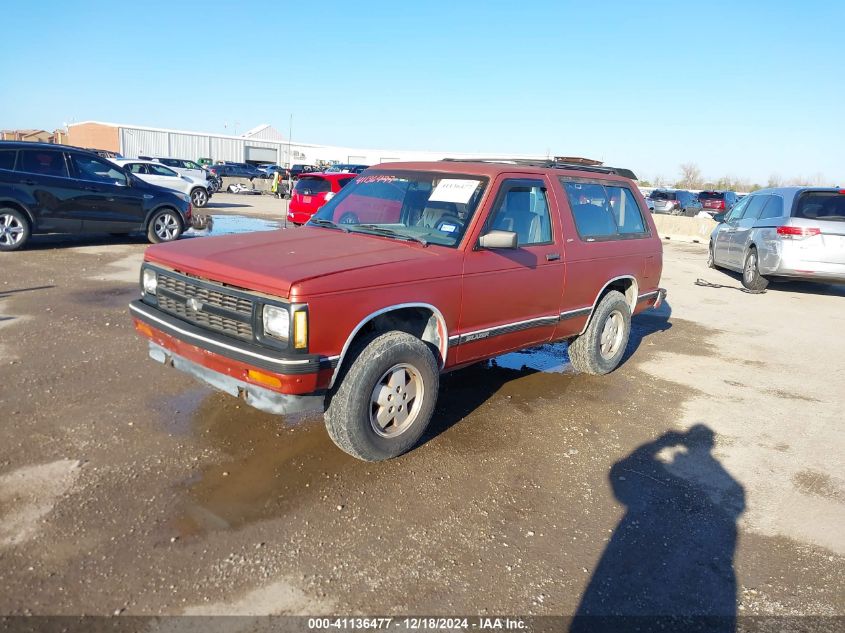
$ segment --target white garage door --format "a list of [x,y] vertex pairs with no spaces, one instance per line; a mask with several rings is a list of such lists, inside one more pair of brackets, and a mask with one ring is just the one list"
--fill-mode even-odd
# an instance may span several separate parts
[[266,148],[245,146],[245,161],[252,161],[263,162],[278,163],[277,149],[273,148]]

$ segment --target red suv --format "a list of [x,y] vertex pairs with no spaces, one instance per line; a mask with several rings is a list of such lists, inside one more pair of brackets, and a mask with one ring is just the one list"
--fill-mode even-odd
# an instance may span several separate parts
[[184,371],[262,410],[282,414],[324,407],[327,430],[339,448],[363,460],[382,460],[413,448],[430,422],[438,395],[439,374],[511,351],[554,341],[568,340],[571,363],[578,371],[602,375],[618,367],[626,350],[633,314],[661,304],[662,246],[651,217],[628,170],[554,162],[530,163],[446,161],[427,163],[393,163],[369,169],[328,201],[300,231],[284,230],[205,238],[148,248],[141,273],[142,298],[130,306],[136,329],[149,340],[151,358]]
[[311,173],[301,175],[296,182],[289,204],[287,219],[297,225],[305,224],[312,216],[318,210],[345,186],[355,178],[355,174],[345,173]]

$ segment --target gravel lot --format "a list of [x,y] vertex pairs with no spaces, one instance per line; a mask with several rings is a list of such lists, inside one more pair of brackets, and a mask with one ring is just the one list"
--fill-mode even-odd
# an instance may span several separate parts
[[[137,271],[145,246],[140,238],[39,236],[25,252],[0,254],[0,343],[0,614],[310,613],[545,614],[595,613],[614,608],[630,613],[845,614],[845,434],[841,420],[845,399],[844,287],[773,283],[764,295],[745,295],[737,277],[705,268],[705,246],[666,242],[664,280],[669,302],[660,312],[637,317],[628,360],[613,375],[597,378],[572,373],[562,344],[506,357],[445,376],[433,430],[421,448],[388,463],[364,464],[333,447],[319,418],[285,419],[263,414],[151,361],[128,316],[127,303],[137,295]],[[219,194],[209,206],[217,232],[283,226],[285,202],[268,197]]]

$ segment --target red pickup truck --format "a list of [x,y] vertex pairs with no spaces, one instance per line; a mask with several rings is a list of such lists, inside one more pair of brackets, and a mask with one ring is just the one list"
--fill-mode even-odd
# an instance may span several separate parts
[[629,170],[554,162],[443,161],[426,163],[390,163],[368,169],[324,205],[303,228],[188,240],[148,248],[141,272],[141,299],[129,305],[136,329],[149,340],[151,358],[188,373],[262,410],[282,414],[324,407],[327,430],[339,448],[363,460],[382,460],[412,449],[430,422],[438,394],[439,374],[514,350],[554,341],[568,341],[572,365],[581,372],[603,374],[614,370],[624,355],[633,314],[661,304],[662,245]]

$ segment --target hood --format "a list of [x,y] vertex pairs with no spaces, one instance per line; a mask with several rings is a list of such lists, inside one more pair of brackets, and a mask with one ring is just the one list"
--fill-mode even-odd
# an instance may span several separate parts
[[380,267],[378,285],[403,282],[410,273],[415,280],[441,275],[454,268],[459,272],[461,259],[457,250],[434,246],[425,247],[421,244],[315,227],[304,227],[296,229],[275,230],[214,237],[193,238],[152,246],[146,250],[145,260],[164,265],[189,274],[280,297],[291,298],[292,290],[298,296],[308,295],[308,280],[319,280],[312,289],[321,293],[373,285],[373,268]]

